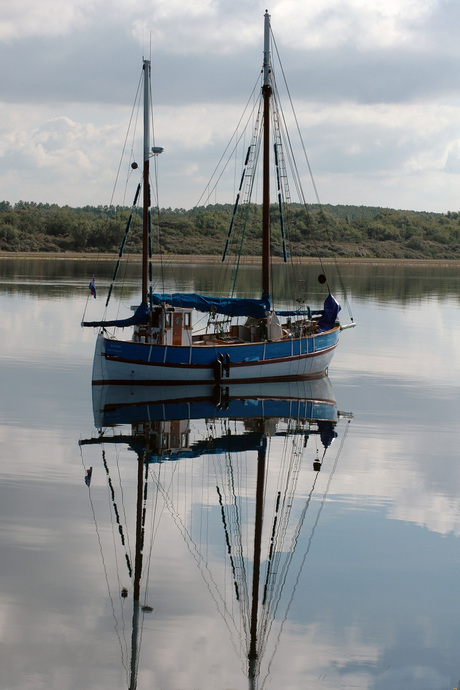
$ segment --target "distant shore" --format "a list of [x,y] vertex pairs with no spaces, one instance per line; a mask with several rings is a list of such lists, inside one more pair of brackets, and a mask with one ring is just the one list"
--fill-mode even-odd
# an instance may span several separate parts
[[[343,265],[351,264],[376,265],[445,266],[460,267],[460,259],[425,259],[357,257],[343,257],[333,258],[321,258],[322,263],[328,265],[336,263]],[[63,261],[67,260],[78,261],[93,260],[114,262],[119,258],[117,253],[104,254],[69,252],[8,252],[0,251],[0,261],[4,259],[53,260]],[[152,260],[158,261],[162,259],[165,263],[212,264],[221,264],[221,257],[217,255],[161,255],[155,255]],[[320,260],[314,257],[296,257],[293,261],[297,264],[317,264]],[[260,257],[254,256],[241,256],[240,264],[251,265],[260,263]],[[141,254],[129,254],[129,262],[141,262]],[[283,264],[283,258],[273,256],[272,261],[276,264]]]

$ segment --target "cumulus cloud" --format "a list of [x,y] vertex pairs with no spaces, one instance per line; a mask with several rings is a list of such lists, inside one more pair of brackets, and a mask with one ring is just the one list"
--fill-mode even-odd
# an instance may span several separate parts
[[65,3],[61,3],[56,0],[44,0],[38,3],[31,0],[20,0],[14,3],[8,3],[4,0],[1,4],[0,35],[0,42],[9,42],[19,39],[38,36],[51,37],[59,36],[85,27],[94,15],[96,4],[95,0],[71,0]]
[[[191,207],[201,195],[205,171],[211,173],[231,132],[261,69],[264,4],[203,0],[187,5],[178,2],[115,0],[108,12],[100,0],[76,0],[65,5],[49,0],[39,5],[24,0],[5,9],[0,26],[0,61],[10,67],[0,75],[1,112],[0,171],[4,197],[78,204],[104,202],[109,186],[105,171],[120,140],[135,92],[142,55],[151,55],[155,103],[159,120],[156,132],[167,152],[162,160],[165,205]],[[273,29],[304,132],[323,202],[371,205],[444,211],[456,208],[460,106],[459,47],[455,29],[460,19],[460,7],[446,0],[410,0],[371,4],[358,0],[326,0],[306,4],[296,0],[283,0],[270,8]],[[55,185],[59,177],[68,177],[72,185]],[[40,182],[34,181],[36,169],[41,171]]]

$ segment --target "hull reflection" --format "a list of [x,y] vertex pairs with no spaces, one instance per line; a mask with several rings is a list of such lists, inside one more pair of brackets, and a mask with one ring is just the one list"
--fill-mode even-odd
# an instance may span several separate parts
[[282,382],[227,386],[208,385],[179,388],[175,386],[156,388],[137,386],[130,388],[123,386],[92,386],[94,423],[97,428],[154,420],[216,418],[283,417],[321,419],[337,422],[337,408],[334,392],[329,378],[325,376],[317,379],[292,382]]

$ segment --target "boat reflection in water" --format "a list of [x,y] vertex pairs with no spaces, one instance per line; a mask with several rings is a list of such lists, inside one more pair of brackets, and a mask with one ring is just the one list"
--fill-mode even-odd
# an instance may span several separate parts
[[[149,605],[140,603],[141,583],[150,570],[150,560],[155,558],[153,544],[147,549],[147,529],[158,534],[160,518],[148,518],[149,506],[162,502],[181,532],[232,638],[251,688],[256,688],[268,674],[293,599],[295,584],[305,561],[305,554],[291,579],[288,575],[309,506],[315,501],[315,486],[328,449],[337,435],[337,425],[340,418],[331,384],[327,376],[315,380],[230,387],[195,386],[191,389],[178,388],[93,386],[93,406],[97,437],[81,441],[82,446],[100,443],[111,491],[114,515],[123,544],[127,542],[108,463],[109,444],[126,444],[137,456],[136,546],[133,565],[126,551],[126,561],[132,584],[132,595],[124,587],[122,597],[132,596],[133,604],[130,658],[127,680],[129,689],[136,688],[144,614],[155,615]],[[219,516],[222,542],[225,546],[227,564],[210,559],[208,546],[203,541],[204,528],[197,529],[196,504],[191,521],[191,500],[184,501],[184,515],[180,514],[180,494],[187,491],[188,478],[179,489],[172,484],[181,474],[175,470],[186,463],[188,476],[197,468],[196,462],[199,466],[198,478],[208,502],[201,501],[200,507],[206,521],[211,506]],[[311,448],[313,465],[307,465],[305,455]],[[333,473],[339,452],[326,470]],[[270,634],[275,638],[269,653],[267,645]],[[158,509],[152,516],[162,514]],[[265,651],[268,658],[262,663]]]

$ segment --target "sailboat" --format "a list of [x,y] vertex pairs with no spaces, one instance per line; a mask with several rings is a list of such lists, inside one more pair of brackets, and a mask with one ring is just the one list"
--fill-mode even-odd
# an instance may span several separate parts
[[[230,384],[282,380],[286,381],[325,374],[338,344],[340,331],[355,324],[341,325],[338,319],[339,303],[329,291],[321,309],[313,309],[306,305],[292,310],[276,309],[272,303],[270,192],[271,149],[273,144],[277,186],[278,205],[282,211],[286,171],[281,124],[283,119],[278,110],[270,47],[270,15],[266,11],[264,21],[264,53],[258,117],[244,164],[235,210],[242,199],[249,208],[257,161],[262,158],[262,201],[261,297],[257,299],[231,296],[215,297],[193,293],[155,293],[149,283],[154,268],[151,263],[150,214],[150,159],[163,151],[161,147],[153,146],[150,121],[151,66],[149,60],[143,60],[144,139],[142,179],[135,194],[138,199],[143,188],[143,239],[141,304],[132,308],[134,313],[128,318],[96,321],[83,321],[82,326],[99,328],[95,350],[92,378],[93,384],[134,384],[187,385],[213,382]],[[204,331],[194,332],[192,320],[196,311],[208,314],[208,326]],[[227,257],[228,244],[234,221],[233,216],[222,259]],[[287,262],[288,254],[283,234],[283,259]],[[328,287],[326,276],[322,272],[317,279]],[[132,327],[132,337],[125,336],[123,329]],[[284,221],[281,215],[281,229],[283,233]]]
[[[130,690],[137,688],[145,616],[154,615],[155,600],[151,593],[142,603],[141,589],[148,593],[147,574],[158,569],[149,565],[155,551],[146,532],[158,533],[159,525],[154,516],[169,513],[186,544],[186,552],[200,573],[232,639],[251,690],[257,689],[261,674],[269,673],[293,596],[289,589],[289,569],[297,570],[290,581],[299,580],[298,563],[293,566],[295,549],[299,546],[315,490],[320,491],[318,479],[328,451],[337,435],[337,425],[344,413],[338,412],[333,389],[327,376],[311,381],[264,384],[244,390],[241,384],[218,391],[214,386],[185,388],[180,400],[172,387],[163,399],[153,387],[93,387],[93,414],[99,435],[79,442],[82,447],[102,446],[105,471],[110,483],[114,514],[120,535],[124,537],[122,520],[127,498],[126,486],[120,496],[124,502],[123,511],[116,504],[117,497],[110,479],[108,453],[112,443],[116,448],[116,475],[120,475],[119,448],[125,443],[137,459],[137,491],[135,555],[131,565],[126,554],[132,585],[121,594],[124,603],[132,600],[130,659],[126,665],[127,685]],[[210,527],[203,524],[198,516],[200,510],[225,548],[226,559],[210,557],[212,546],[203,540]],[[203,492],[197,491],[205,500],[194,505],[192,478],[194,473]],[[313,509],[311,541],[325,498]],[[305,463],[306,447],[314,449],[313,473]],[[327,487],[339,457],[340,448],[334,464],[327,467]],[[264,654],[271,658],[262,666]],[[149,509],[148,498],[157,507]],[[308,475],[313,478],[308,491]],[[186,506],[183,516],[180,506]]]

